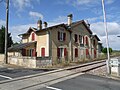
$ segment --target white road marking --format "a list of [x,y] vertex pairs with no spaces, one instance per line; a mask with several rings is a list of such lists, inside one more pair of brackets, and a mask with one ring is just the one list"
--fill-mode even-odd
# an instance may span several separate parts
[[1,75],[0,76],[1,77],[6,78],[12,80],[13,78],[7,76]]
[[53,90],[63,90],[58,88],[53,87],[46,86],[46,88]]

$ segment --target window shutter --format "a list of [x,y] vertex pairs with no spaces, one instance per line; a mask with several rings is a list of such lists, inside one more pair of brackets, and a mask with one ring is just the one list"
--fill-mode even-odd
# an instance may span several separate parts
[[86,51],[86,55],[89,55],[89,52],[87,48]]
[[86,45],[88,45],[88,37],[86,37]]
[[83,37],[83,45],[84,43],[84,35]]
[[60,32],[58,30],[58,40],[60,40]]
[[68,49],[64,48],[64,56],[67,56],[67,50]]
[[93,42],[93,45],[95,45],[95,39]]
[[32,33],[32,41],[36,40],[35,39],[35,35],[36,34]]
[[64,33],[63,35],[63,39],[65,42],[66,38],[66,33]]
[[94,48],[94,58],[96,58],[96,50]]
[[75,34],[75,42],[77,42],[77,34]]
[[44,57],[45,55],[45,48],[42,48],[41,51],[41,56]]
[[32,56],[36,56],[36,49],[34,48],[32,52]]
[[75,48],[75,57],[78,57],[78,50],[79,49]]
[[57,57],[60,57],[60,48],[57,48]]
[[24,49],[22,49],[22,55],[25,56],[26,56],[26,50]]

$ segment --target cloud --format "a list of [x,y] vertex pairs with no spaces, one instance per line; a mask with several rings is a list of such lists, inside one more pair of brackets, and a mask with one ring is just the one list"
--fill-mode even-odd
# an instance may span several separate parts
[[20,41],[21,38],[17,36],[20,34],[22,34],[26,32],[29,28],[30,27],[36,27],[38,25],[34,24],[28,24],[26,25],[21,25],[13,26],[9,28],[10,32],[12,35],[12,39],[16,42]]
[[66,23],[67,21],[67,16],[59,16],[52,21],[52,22],[57,23]]
[[[120,34],[120,24],[119,24],[115,22],[108,22],[107,24],[108,34],[111,35],[116,35]],[[94,32],[100,35],[101,36],[105,36],[105,34],[104,23],[102,22],[96,22],[98,23],[93,23],[91,24],[91,28],[93,31]]]
[[[120,24],[116,22],[107,22],[107,24],[108,34],[110,47],[111,47],[115,50],[119,49],[120,51],[120,46],[119,48],[120,43],[120,41],[119,43],[120,38],[116,37],[120,35]],[[91,30],[98,35],[102,42],[104,47],[106,47],[106,37],[105,33],[104,24],[103,22],[95,22],[97,23],[92,23],[91,26]]]
[[6,22],[6,21],[0,19],[0,29],[2,25],[5,26]]
[[36,17],[42,19],[43,19],[43,15],[41,13],[37,12],[30,11],[29,14],[31,17],[36,18]]
[[31,0],[12,0],[13,6],[15,7],[20,11],[24,9],[25,7],[29,7],[33,5],[31,5]]
[[116,0],[107,0],[106,3],[109,4],[115,3],[113,2]]
[[[26,32],[29,28],[29,27],[33,27],[37,28],[37,24],[35,23],[32,24],[20,25],[10,27],[10,29],[9,29],[12,34],[12,37],[15,42],[18,41],[20,41],[20,37],[19,39],[18,35]],[[59,16],[59,17],[54,19],[54,20],[48,22],[48,27],[51,26],[56,25],[62,23],[66,23],[67,19],[67,17],[65,16]],[[32,12],[33,17],[34,15],[37,16],[35,15],[39,16],[40,12],[39,14],[33,14]],[[41,15],[40,14],[40,16],[41,16]],[[37,21],[36,20],[36,22],[37,22]],[[44,27],[43,26],[43,28],[44,28]]]

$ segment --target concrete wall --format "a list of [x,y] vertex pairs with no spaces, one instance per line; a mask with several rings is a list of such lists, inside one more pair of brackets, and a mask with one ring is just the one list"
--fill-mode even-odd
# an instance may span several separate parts
[[11,64],[15,65],[20,66],[31,68],[41,67],[46,66],[51,66],[52,65],[52,61],[48,59],[46,60],[42,59],[44,60],[37,60],[36,58],[32,57],[12,57],[14,56],[8,58],[8,63]]
[[4,62],[4,54],[0,54],[0,62]]
[[21,66],[32,68],[36,68],[36,62],[35,58],[23,57],[9,57],[8,59],[8,63],[11,64]]

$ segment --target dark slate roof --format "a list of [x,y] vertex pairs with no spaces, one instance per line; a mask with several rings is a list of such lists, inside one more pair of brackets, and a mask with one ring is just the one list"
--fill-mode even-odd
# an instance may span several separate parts
[[[22,34],[21,34],[18,36],[23,35],[29,35],[29,33],[32,29],[34,32],[39,32],[48,30],[49,29],[55,28],[56,27],[61,26],[67,29],[68,29],[68,25],[63,23],[61,24],[60,24],[52,26],[45,28],[44,28],[41,30],[37,30],[37,28],[30,27],[28,31],[26,33]],[[91,32],[90,28],[88,28],[88,27],[84,20],[80,20],[80,21],[73,22],[71,25],[71,29],[72,28],[82,23],[83,24],[84,24],[89,33],[92,34],[92,30]]]
[[96,35],[94,35],[95,38],[99,41],[100,41],[99,37]]
[[23,43],[12,46],[9,48],[8,49],[9,52],[14,51],[18,51],[25,48],[29,46],[37,43],[36,40],[35,42]]

